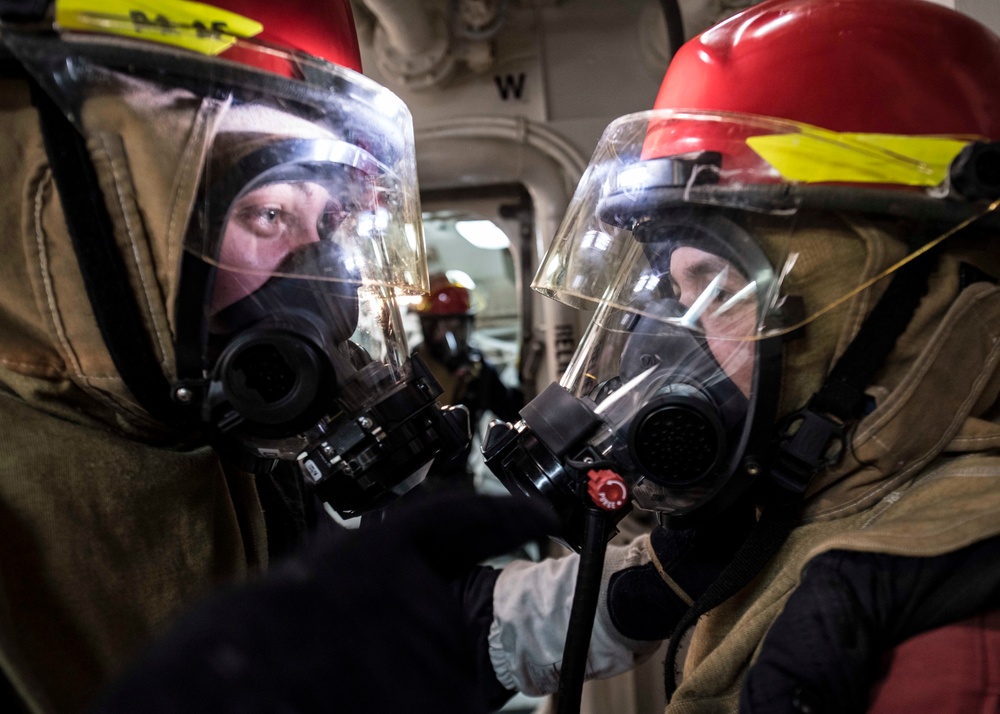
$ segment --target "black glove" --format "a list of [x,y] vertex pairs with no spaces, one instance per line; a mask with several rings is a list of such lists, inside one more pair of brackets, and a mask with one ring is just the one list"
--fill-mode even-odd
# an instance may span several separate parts
[[455,494],[427,498],[391,511],[385,521],[366,529],[343,531],[314,544],[304,554],[280,565],[254,584],[230,589],[197,608],[161,639],[109,691],[95,710],[99,714],[189,712],[239,713],[274,712],[486,712],[470,634],[459,602],[457,581],[480,561],[552,532],[557,525],[546,505],[523,498],[496,498]]
[[[650,534],[650,543],[660,567],[654,561],[615,572],[609,579],[607,595],[608,610],[613,624],[620,633],[634,640],[662,640],[668,637],[691,603],[701,595],[731,560],[756,522],[753,507],[743,505],[733,509],[722,518],[695,529],[673,530],[657,525]],[[660,573],[660,568],[678,588],[670,587]]]
[[945,555],[921,558],[848,551],[830,551],[809,561],[801,581],[763,641],[759,657],[747,675],[741,694],[740,711],[744,714],[768,714],[773,713],[846,714],[866,711],[871,687],[877,677],[882,654],[916,634],[963,619],[1000,603],[1000,538],[994,538]]

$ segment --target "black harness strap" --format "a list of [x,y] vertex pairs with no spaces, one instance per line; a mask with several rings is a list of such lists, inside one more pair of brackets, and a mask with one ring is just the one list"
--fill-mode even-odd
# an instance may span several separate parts
[[799,518],[799,499],[786,497],[781,502],[772,502],[763,512],[760,519],[744,543],[727,566],[679,620],[670,636],[664,662],[664,684],[667,702],[671,699],[676,689],[675,670],[676,657],[685,633],[702,615],[721,604],[752,581],[778,550]]
[[677,688],[674,673],[678,649],[685,633],[702,615],[721,604],[748,585],[780,548],[799,519],[802,496],[812,478],[830,462],[830,447],[839,443],[838,457],[842,452],[847,426],[864,415],[866,403],[864,391],[893,349],[898,338],[908,326],[921,299],[926,293],[930,274],[936,263],[936,256],[929,253],[918,257],[896,272],[888,288],[820,388],[805,407],[784,422],[788,427],[782,431],[771,475],[772,491],[758,523],[734,558],[678,622],[670,636],[664,664],[664,685],[668,702]]
[[154,351],[135,296],[130,289],[123,259],[115,244],[113,227],[84,139],[46,92],[34,79],[29,78],[32,101],[38,111],[45,147],[89,300],[106,346],[120,375],[136,399],[150,414],[164,422],[171,423],[176,410],[171,400],[169,385]]

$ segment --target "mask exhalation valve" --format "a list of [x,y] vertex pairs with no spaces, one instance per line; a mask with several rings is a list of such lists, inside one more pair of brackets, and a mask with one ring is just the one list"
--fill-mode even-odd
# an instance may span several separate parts
[[712,473],[725,450],[725,436],[722,424],[706,400],[691,396],[673,394],[659,397],[642,409],[633,423],[630,436],[631,452],[642,473],[655,483],[664,486],[688,485]]

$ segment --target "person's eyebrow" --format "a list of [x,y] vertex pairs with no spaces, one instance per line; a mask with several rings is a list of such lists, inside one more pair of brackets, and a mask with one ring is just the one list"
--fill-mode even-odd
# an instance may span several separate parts
[[290,185],[301,193],[307,198],[311,198],[316,192],[314,185],[308,182],[301,182],[290,183]]
[[241,196],[239,200],[247,199],[252,197],[256,200],[258,197],[254,194],[265,189],[272,189],[276,188],[289,189],[309,199],[316,194],[317,189],[316,185],[306,181],[276,181],[274,182],[266,183]]
[[708,254],[703,258],[701,258],[685,267],[683,272],[686,277],[694,279],[698,278],[707,277],[711,278],[728,269],[733,270],[738,274],[740,273],[730,262],[718,256]]

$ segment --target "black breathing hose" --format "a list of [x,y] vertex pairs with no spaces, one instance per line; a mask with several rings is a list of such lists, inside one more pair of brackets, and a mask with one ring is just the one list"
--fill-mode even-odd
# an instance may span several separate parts
[[590,505],[587,510],[583,540],[569,623],[564,648],[557,698],[557,714],[579,714],[591,635],[599,599],[609,524],[608,513]]

